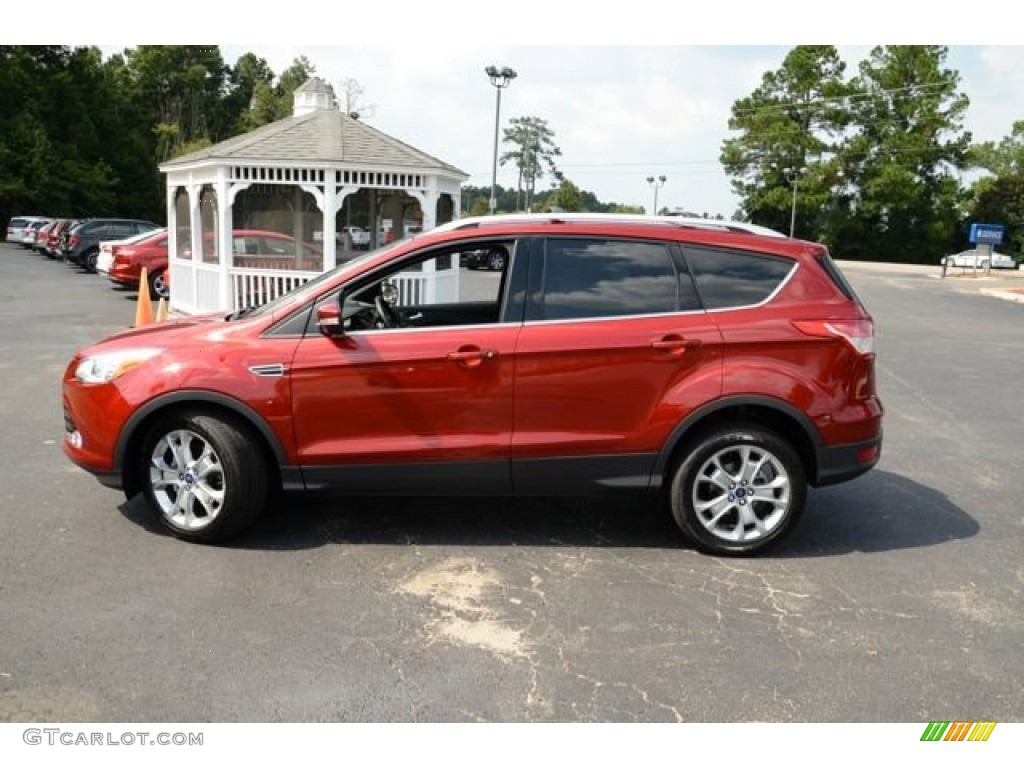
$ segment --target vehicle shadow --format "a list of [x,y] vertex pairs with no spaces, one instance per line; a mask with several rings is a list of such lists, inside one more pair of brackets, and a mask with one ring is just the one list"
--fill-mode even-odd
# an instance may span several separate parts
[[[561,546],[615,548],[690,548],[658,497],[614,495],[590,498],[524,498],[520,499],[383,497],[286,497],[253,529],[228,543],[230,548],[264,550],[302,550],[333,544],[368,545],[473,546]],[[981,526],[940,492],[901,475],[876,470],[847,484],[812,491],[802,520],[788,538],[761,557],[772,559],[833,556],[854,552],[879,552],[926,547],[976,535]],[[152,532],[168,535],[140,495],[120,506],[123,516]]]

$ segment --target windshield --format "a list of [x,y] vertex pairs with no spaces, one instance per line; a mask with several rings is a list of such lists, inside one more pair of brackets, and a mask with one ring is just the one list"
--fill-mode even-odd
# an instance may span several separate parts
[[380,254],[396,249],[404,241],[398,241],[383,247],[370,251],[321,274],[290,291],[267,303],[257,306],[243,308],[229,316],[229,320],[244,317],[256,317],[272,312],[281,307],[291,304],[300,304],[316,292],[321,285],[338,275],[354,269]]

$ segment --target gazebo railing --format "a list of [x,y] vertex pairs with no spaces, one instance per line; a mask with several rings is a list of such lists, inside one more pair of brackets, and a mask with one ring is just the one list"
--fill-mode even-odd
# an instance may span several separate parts
[[[230,307],[236,311],[245,307],[262,305],[300,286],[322,273],[315,271],[302,271],[288,269],[245,268],[247,267],[229,267],[230,293]],[[191,297],[195,290],[196,304],[192,306],[191,299],[183,301],[179,298],[175,303],[176,310],[187,314],[217,311],[219,304],[218,296],[219,268],[214,265],[177,262],[172,265],[174,273],[172,291],[181,297]],[[449,290],[439,290],[430,279],[438,276],[425,273],[403,272],[390,277],[398,290],[398,303],[403,306],[413,306],[448,299]]]
[[231,267],[229,271],[231,278],[233,307],[236,311],[247,306],[257,306],[268,302],[288,292],[318,276],[319,272],[306,272],[291,270],[277,270]]

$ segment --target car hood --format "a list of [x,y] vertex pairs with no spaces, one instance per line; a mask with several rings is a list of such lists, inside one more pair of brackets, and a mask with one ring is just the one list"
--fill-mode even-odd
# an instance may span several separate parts
[[79,352],[80,356],[106,352],[133,347],[175,346],[188,343],[189,337],[194,337],[197,342],[208,340],[212,342],[220,342],[236,336],[244,332],[249,324],[243,321],[233,322],[225,322],[225,312],[217,312],[154,323],[143,327],[129,329],[111,335]]

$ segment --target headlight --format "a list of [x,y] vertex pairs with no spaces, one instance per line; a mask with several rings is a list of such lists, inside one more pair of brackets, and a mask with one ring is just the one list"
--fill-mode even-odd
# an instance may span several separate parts
[[111,381],[162,352],[160,348],[133,348],[88,357],[81,361],[75,370],[75,378],[84,383],[97,384]]

